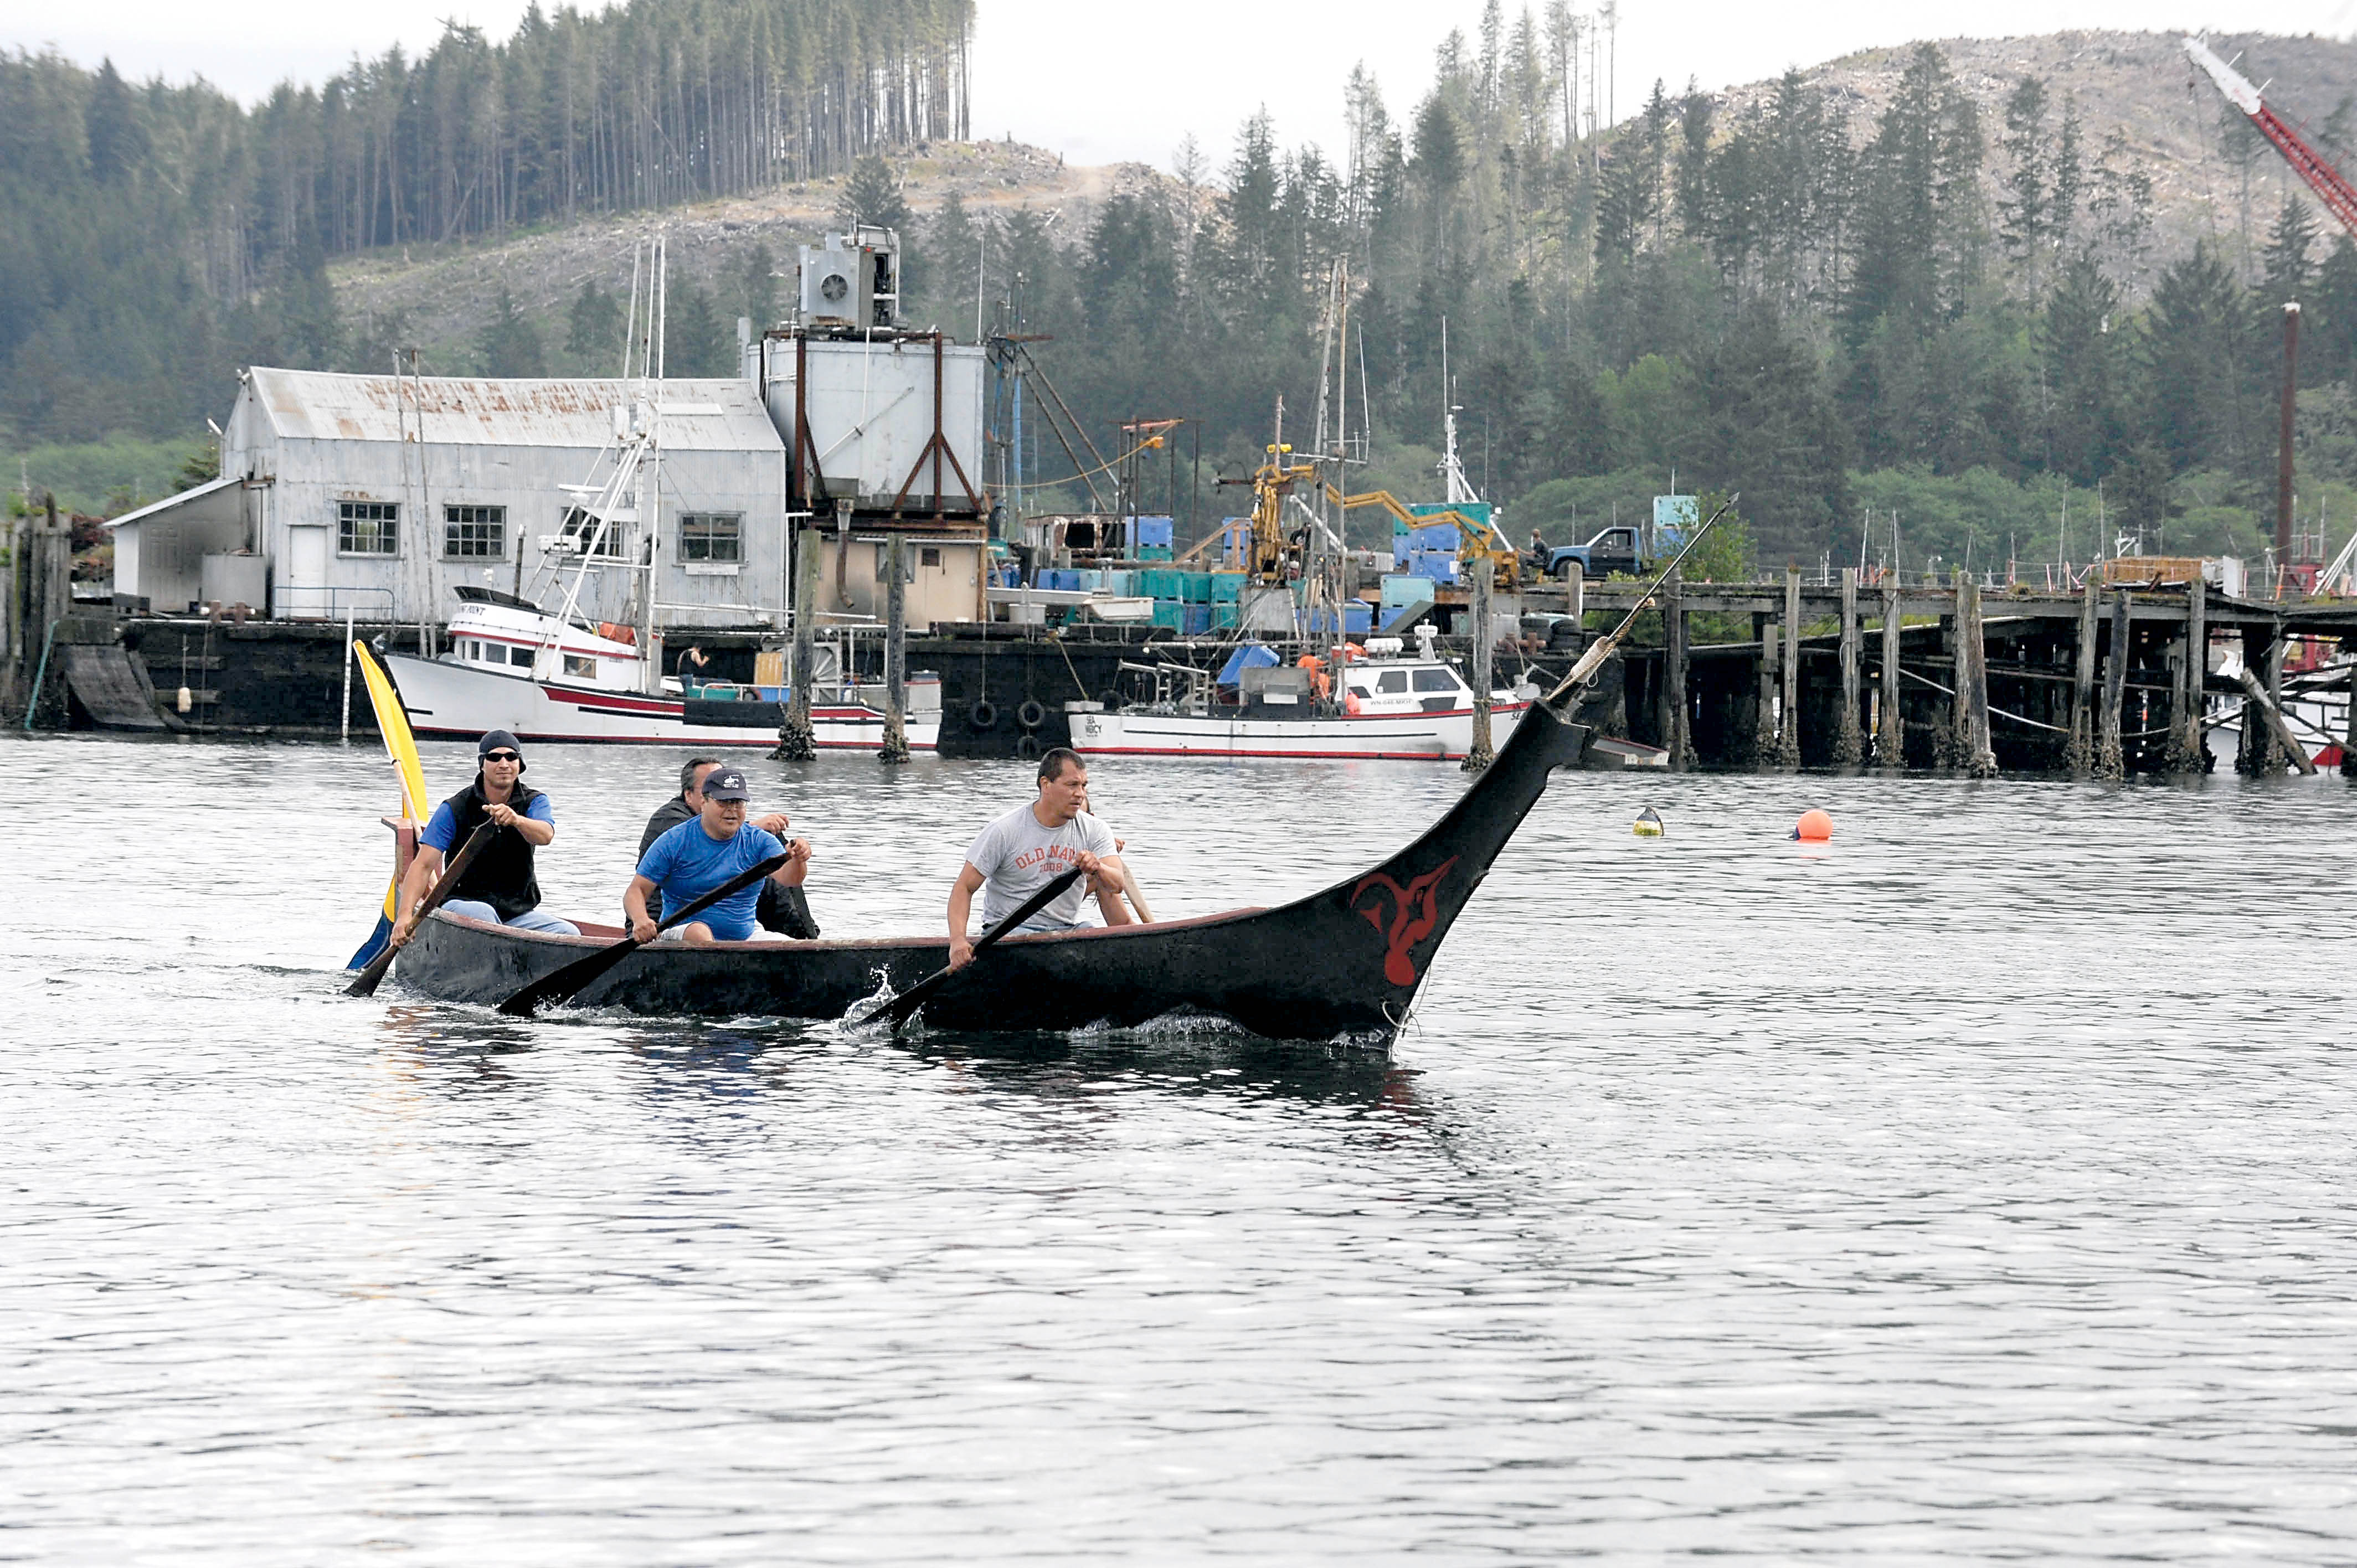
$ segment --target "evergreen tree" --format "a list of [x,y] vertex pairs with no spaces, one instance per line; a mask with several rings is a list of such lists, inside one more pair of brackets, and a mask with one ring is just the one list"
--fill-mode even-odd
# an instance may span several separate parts
[[834,214],[837,226],[847,232],[854,223],[891,229],[905,234],[909,228],[909,214],[898,176],[881,155],[870,154],[855,162]]
[[2276,304],[2303,299],[2312,273],[2310,260],[2318,227],[2309,205],[2298,196],[2287,195],[2273,225],[2262,265],[2262,295],[2266,302]]
[[618,374],[622,362],[626,322],[622,304],[617,295],[601,288],[594,278],[585,282],[567,308],[565,349],[575,371],[601,376]]
[[2001,217],[2000,234],[2006,249],[2034,289],[2036,271],[2051,237],[2054,174],[2049,166],[2045,127],[2047,88],[2035,77],[2024,77],[2007,100],[2004,113],[2006,131],[1999,145],[2011,167],[2003,179],[1998,205]]
[[[2121,529],[2147,540],[2147,548],[2158,548],[2168,522],[2185,510],[2173,497],[2171,466],[2168,453],[2156,444],[2144,442],[2128,450],[2109,478],[2109,498]],[[2107,552],[2112,542],[2102,542]]]
[[140,171],[151,149],[135,96],[109,59],[103,60],[92,84],[84,121],[91,177],[101,185],[119,184]]
[[2357,381],[2357,243],[2345,231],[2337,237],[2309,289],[2302,327],[2302,379],[2319,383]]
[[491,317],[477,338],[477,352],[484,374],[495,377],[541,377],[547,372],[539,329],[519,308],[510,290],[501,286],[493,304]]
[[2119,397],[2126,367],[2112,319],[2121,309],[2117,287],[2091,258],[2083,255],[2069,263],[2048,302],[2038,344],[2042,362],[2045,440],[2044,466],[2089,486],[2109,469],[2123,433]]
[[1762,302],[1740,311],[1702,377],[1707,408],[1697,454],[1702,470],[1717,487],[1740,491],[1760,547],[1770,560],[1781,555],[1796,559],[1852,512],[1846,474],[1848,452],[1846,431],[1824,391],[1814,354],[1787,332],[1772,309]]
[[[735,315],[748,321],[756,337],[778,324],[780,314],[776,257],[766,243],[757,240],[738,254],[726,277],[732,293],[728,303]],[[905,231],[901,285],[904,310],[912,305],[917,292],[909,253],[915,235]]]
[[667,285],[664,318],[663,367],[665,377],[733,377],[740,372],[733,322],[724,320],[711,291],[691,281],[674,277]]
[[2246,299],[2222,260],[2206,242],[2161,274],[2147,314],[2146,354],[2148,403],[2143,413],[2145,438],[2163,452],[2173,470],[2206,466],[2236,467],[2248,456],[2243,403],[2254,366]]

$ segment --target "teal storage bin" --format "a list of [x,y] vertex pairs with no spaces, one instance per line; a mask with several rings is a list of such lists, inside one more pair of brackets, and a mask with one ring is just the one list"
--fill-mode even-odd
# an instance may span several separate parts
[[1185,629],[1185,614],[1187,607],[1177,600],[1157,598],[1153,604],[1152,624],[1156,627],[1181,630]]
[[1189,604],[1209,604],[1211,600],[1211,579],[1213,575],[1209,573],[1179,573],[1181,580],[1180,597]]
[[1173,558],[1173,548],[1168,545],[1154,546],[1141,546],[1135,553],[1136,558],[1143,561],[1168,562]]
[[1165,599],[1177,600],[1181,597],[1181,574],[1167,568],[1148,568],[1138,573],[1137,593],[1159,600]]
[[1211,626],[1215,629],[1232,628],[1240,625],[1240,606],[1233,598],[1223,602],[1215,602],[1211,606]]
[[1247,574],[1240,573],[1216,572],[1211,575],[1211,602],[1214,604],[1230,604],[1239,601],[1241,587],[1247,579]]

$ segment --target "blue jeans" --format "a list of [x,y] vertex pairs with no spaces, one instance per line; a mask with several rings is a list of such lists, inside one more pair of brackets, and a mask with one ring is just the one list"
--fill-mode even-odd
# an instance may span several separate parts
[[579,936],[578,928],[570,922],[543,913],[536,909],[524,911],[502,922],[495,909],[487,903],[476,900],[453,898],[445,901],[439,908],[452,915],[495,924],[503,924],[515,929],[566,936]]

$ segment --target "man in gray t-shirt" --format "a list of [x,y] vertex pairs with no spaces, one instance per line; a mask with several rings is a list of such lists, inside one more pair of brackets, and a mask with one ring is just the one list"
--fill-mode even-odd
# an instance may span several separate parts
[[1111,925],[1131,923],[1120,897],[1121,871],[1112,833],[1086,811],[1088,777],[1080,757],[1066,748],[1054,748],[1040,758],[1036,800],[991,822],[974,840],[950,897],[947,910],[952,969],[961,967],[973,957],[969,926],[973,894],[983,890],[985,929],[992,928],[1059,874],[1077,865],[1087,874],[1017,929],[1025,931],[1067,930],[1080,924],[1083,901],[1093,893]]

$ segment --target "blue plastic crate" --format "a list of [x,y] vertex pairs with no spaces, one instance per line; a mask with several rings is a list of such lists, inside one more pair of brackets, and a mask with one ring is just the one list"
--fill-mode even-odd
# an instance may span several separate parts
[[1142,516],[1134,520],[1133,547],[1157,547],[1168,549],[1174,543],[1174,521],[1168,516]]
[[1207,635],[1212,627],[1212,606],[1207,603],[1190,603],[1184,606],[1185,629],[1189,635]]

